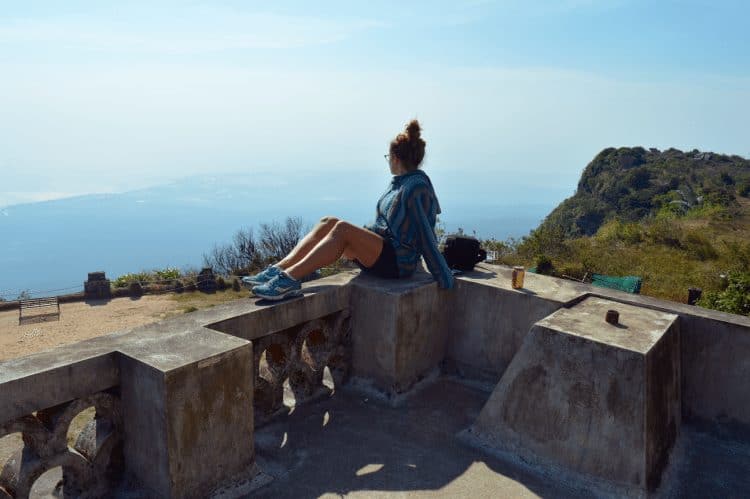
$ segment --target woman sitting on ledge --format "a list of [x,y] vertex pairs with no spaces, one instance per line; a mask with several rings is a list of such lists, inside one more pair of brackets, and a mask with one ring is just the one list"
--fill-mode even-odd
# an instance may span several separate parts
[[387,190],[377,203],[375,224],[361,228],[333,217],[324,217],[297,245],[286,257],[245,281],[255,285],[252,289],[255,295],[270,300],[277,300],[300,294],[300,279],[323,266],[333,263],[342,256],[355,261],[363,271],[385,278],[406,278],[414,273],[420,256],[424,256],[428,268],[441,288],[452,288],[454,283],[452,274],[437,246],[434,229],[440,209],[430,178],[419,168],[425,153],[425,142],[421,137],[421,129],[417,120],[413,120],[407,125],[405,133],[399,133],[390,144],[390,153],[385,155],[394,176]]

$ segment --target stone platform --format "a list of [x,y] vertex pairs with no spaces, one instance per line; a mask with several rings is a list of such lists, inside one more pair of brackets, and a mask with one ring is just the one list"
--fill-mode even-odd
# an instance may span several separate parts
[[[237,497],[251,490],[260,496],[313,497],[328,495],[486,497],[744,497],[750,489],[750,318],[529,274],[521,291],[510,287],[511,268],[483,265],[459,277],[455,290],[440,290],[427,274],[390,282],[348,272],[305,284],[304,296],[276,304],[246,299],[0,364],[0,497],[21,498],[47,484],[49,493],[86,497],[156,497]],[[611,308],[621,312],[618,325],[604,323],[604,313]],[[72,425],[70,417],[77,413],[91,419]],[[59,465],[68,479],[59,483]],[[321,385],[326,374],[333,383]]]
[[[650,490],[656,489],[680,427],[680,363],[679,332],[675,315],[590,297],[571,308],[561,309],[537,323],[528,333],[521,347],[473,426],[474,433],[500,448],[523,455],[530,461],[558,465],[595,478]],[[605,313],[611,309],[619,311],[620,321],[615,325],[604,322]]]

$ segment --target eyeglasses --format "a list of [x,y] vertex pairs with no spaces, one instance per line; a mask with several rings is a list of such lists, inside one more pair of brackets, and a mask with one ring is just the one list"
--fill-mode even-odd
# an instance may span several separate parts
[[384,159],[385,157],[386,162],[390,163],[390,154],[384,154]]

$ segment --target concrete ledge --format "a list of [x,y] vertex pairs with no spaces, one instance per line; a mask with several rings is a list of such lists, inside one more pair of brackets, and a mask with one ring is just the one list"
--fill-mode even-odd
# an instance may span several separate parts
[[303,297],[276,303],[252,300],[240,300],[216,307],[209,311],[201,311],[197,316],[207,327],[245,339],[252,340],[284,330],[304,322],[322,317],[349,307],[351,287],[347,285],[357,276],[357,272],[345,272],[330,277],[309,282],[303,285]]
[[10,420],[37,410],[53,406],[108,389],[119,384],[119,371],[113,346],[114,342],[119,341],[120,335],[110,335],[56,348],[51,350],[28,356],[0,362],[0,400],[5,401],[0,406],[0,421]]
[[346,285],[357,272],[342,274],[304,284],[305,297],[269,306],[260,304],[255,300],[240,300],[131,329],[106,335],[23,357],[0,362],[0,400],[14,401],[11,405],[0,405],[0,421],[6,421],[42,408],[49,407],[107,389],[120,384],[120,375],[117,355],[125,355],[163,371],[167,371],[199,360],[204,356],[247,343],[239,338],[250,339],[291,327],[302,322],[344,309],[348,306],[349,289]]

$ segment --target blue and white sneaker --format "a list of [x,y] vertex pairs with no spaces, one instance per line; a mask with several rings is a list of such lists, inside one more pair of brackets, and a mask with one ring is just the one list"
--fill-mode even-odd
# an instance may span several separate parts
[[285,298],[302,295],[301,288],[301,283],[284,272],[281,272],[266,283],[258,285],[252,288],[253,293],[258,297],[269,300],[281,300]]
[[249,287],[269,282],[272,278],[279,275],[283,270],[275,265],[268,265],[267,268],[257,274],[251,276],[243,277],[242,280],[243,284]]

